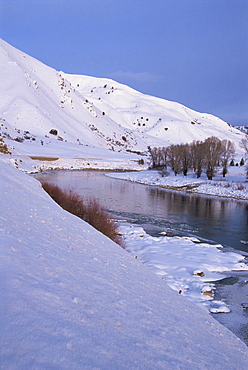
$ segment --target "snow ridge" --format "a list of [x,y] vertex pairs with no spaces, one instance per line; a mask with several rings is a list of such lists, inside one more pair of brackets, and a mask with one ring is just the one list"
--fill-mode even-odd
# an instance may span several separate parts
[[[0,105],[1,134],[15,150],[22,154],[31,149],[34,153],[37,148],[45,153],[54,141],[61,141],[66,148],[70,144],[104,148],[116,151],[129,151],[142,152],[146,151],[148,146],[167,146],[171,144],[190,142],[194,140],[204,140],[208,137],[213,136],[234,141],[238,154],[242,152],[239,146],[240,141],[244,134],[227,123],[216,117],[194,111],[178,103],[165,100],[142,94],[129,87],[109,79],[92,77],[80,75],[72,75],[57,71],[45,65],[1,40],[0,45],[0,56],[2,76],[0,91],[1,101]],[[21,147],[13,140],[18,138],[23,140]],[[50,129],[55,129],[57,134],[51,134]]]

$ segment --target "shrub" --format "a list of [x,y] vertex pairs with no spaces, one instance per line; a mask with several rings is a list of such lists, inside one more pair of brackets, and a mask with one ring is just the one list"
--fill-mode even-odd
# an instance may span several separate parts
[[59,132],[55,129],[52,129],[48,132],[53,135],[57,135],[58,133]]
[[0,153],[7,154],[11,154],[11,152],[9,151],[7,146],[4,142],[2,138],[0,138]]
[[159,170],[159,174],[163,177],[168,177],[170,175],[170,171],[167,171],[165,168],[163,169],[160,171]]
[[14,139],[17,143],[18,142],[22,143],[24,140],[25,139],[21,137],[17,137]]
[[240,182],[237,186],[237,189],[240,190],[244,190],[245,188],[245,186],[241,183]]
[[104,211],[97,200],[93,198],[86,202],[81,196],[71,190],[63,190],[57,186],[47,182],[43,182],[42,185],[43,189],[48,193],[55,202],[59,204],[62,208],[71,213],[75,215],[88,223],[102,233],[118,244],[124,248],[122,240],[118,232],[118,227],[114,220],[110,217],[106,211]]

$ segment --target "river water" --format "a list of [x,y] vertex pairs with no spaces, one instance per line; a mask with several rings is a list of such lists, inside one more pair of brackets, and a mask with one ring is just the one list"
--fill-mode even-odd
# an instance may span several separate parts
[[[50,171],[34,175],[37,179],[54,183],[64,189],[72,189],[79,194],[85,197],[95,197],[105,209],[115,218],[139,225],[143,227],[145,231],[153,236],[158,236],[163,230],[167,235],[194,236],[202,241],[215,244],[222,244],[228,252],[234,249],[239,253],[248,257],[248,202],[199,195],[187,194],[139,184],[112,178],[106,176],[106,172],[100,171]],[[231,313],[214,315],[216,319],[225,325],[244,341],[248,344],[248,278],[247,273],[233,272],[225,279],[216,284],[217,289],[215,295],[231,306]]]

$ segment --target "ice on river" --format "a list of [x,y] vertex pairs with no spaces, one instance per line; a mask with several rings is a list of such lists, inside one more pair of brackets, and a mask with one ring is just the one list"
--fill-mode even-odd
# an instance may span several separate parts
[[228,271],[240,271],[244,270],[248,271],[248,266],[245,262],[245,257],[237,253],[231,252],[224,252],[221,244],[213,245],[206,243],[200,243],[196,238],[184,237],[170,237],[166,236],[154,237],[146,233],[142,227],[123,223],[120,229],[124,237],[126,247],[128,251],[146,265],[172,288],[185,296],[198,305],[207,309],[212,313],[228,313],[230,310],[223,301],[216,301],[214,298],[215,282],[227,277],[221,273]]

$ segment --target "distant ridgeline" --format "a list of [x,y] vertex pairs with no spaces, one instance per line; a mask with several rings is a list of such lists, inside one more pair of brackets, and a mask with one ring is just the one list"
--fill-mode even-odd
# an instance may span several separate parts
[[246,134],[248,134],[248,125],[246,126],[235,126],[235,128]]

